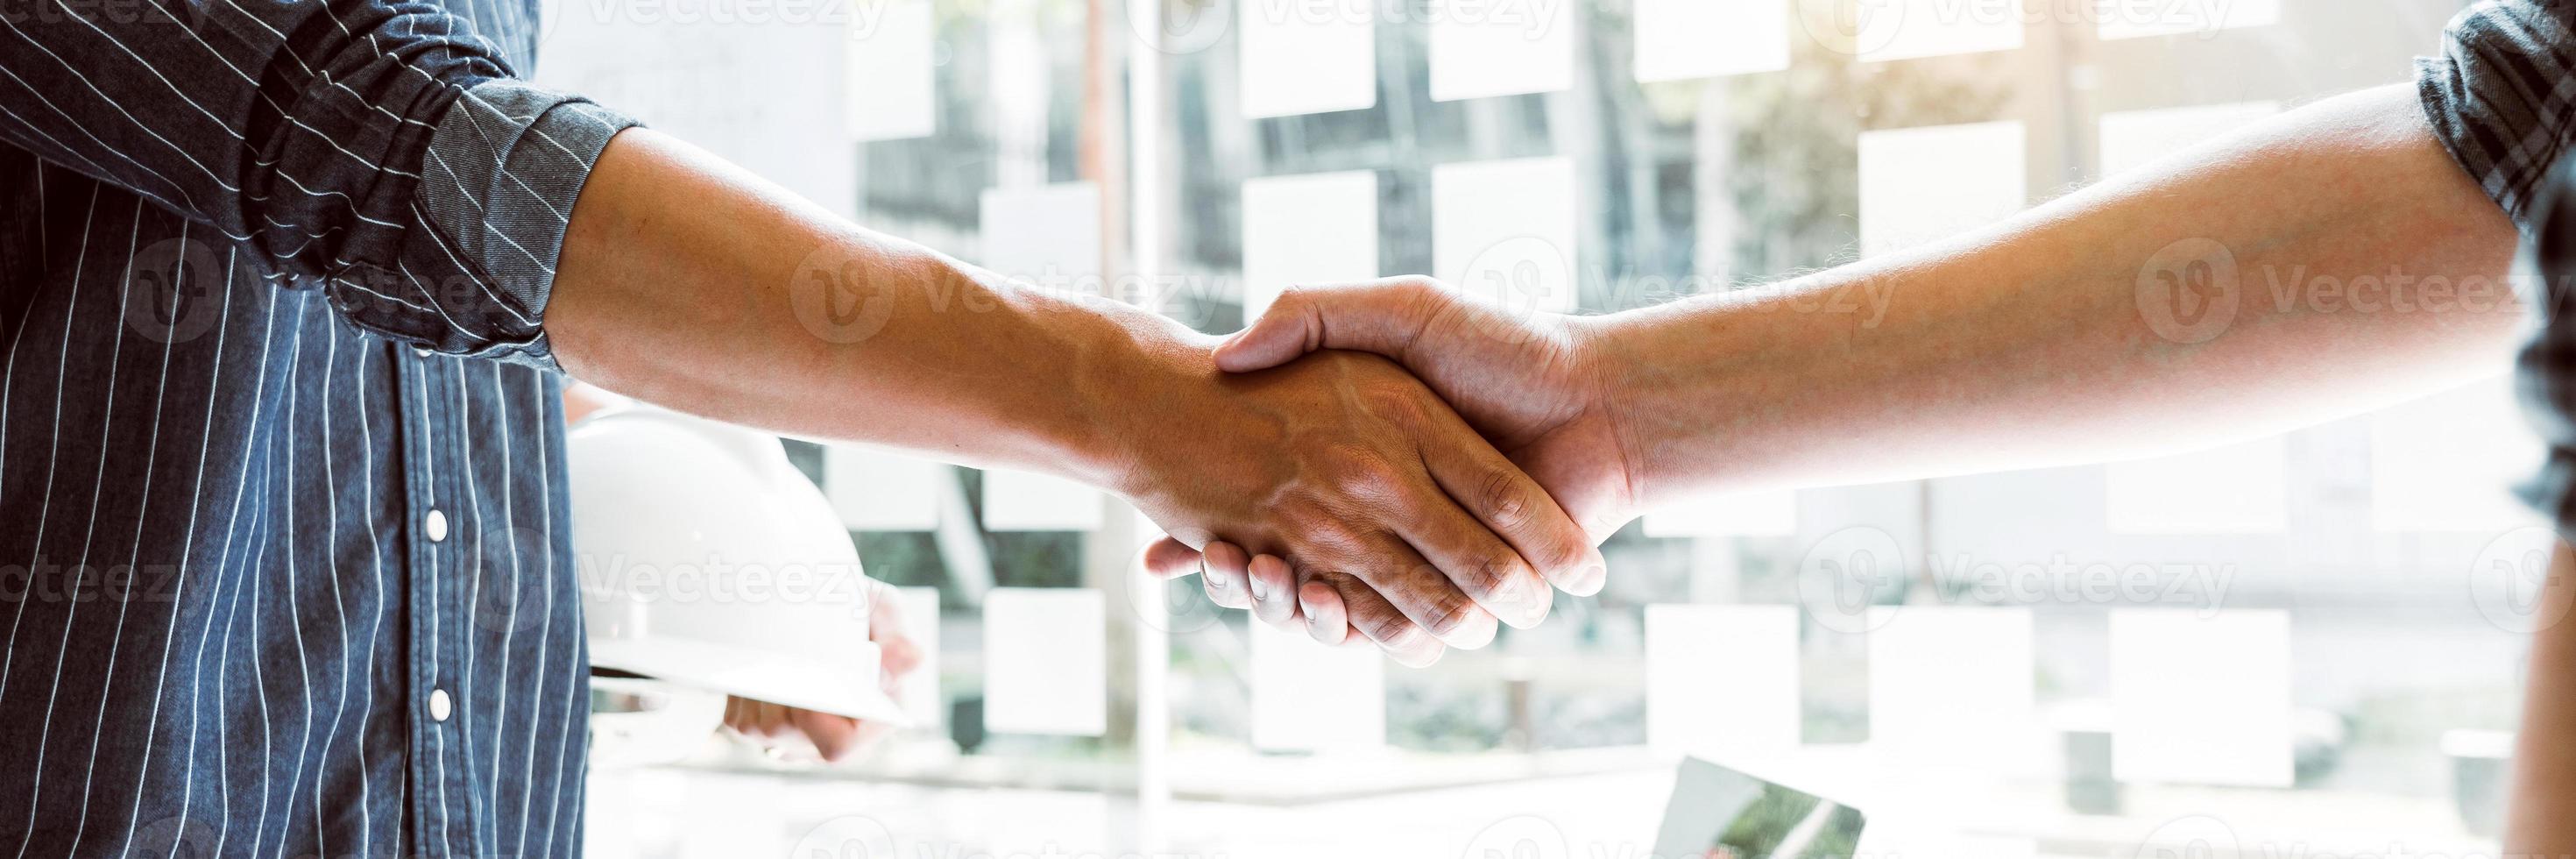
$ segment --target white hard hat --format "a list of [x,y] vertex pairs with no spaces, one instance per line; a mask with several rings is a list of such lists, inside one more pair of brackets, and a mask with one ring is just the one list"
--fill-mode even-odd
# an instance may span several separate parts
[[868,639],[872,584],[864,580],[856,549],[824,496],[794,468],[773,436],[648,407],[636,406],[603,411],[582,420],[568,432],[568,462],[575,548],[592,666],[772,703],[899,725],[906,722],[903,709],[880,687],[880,649]]

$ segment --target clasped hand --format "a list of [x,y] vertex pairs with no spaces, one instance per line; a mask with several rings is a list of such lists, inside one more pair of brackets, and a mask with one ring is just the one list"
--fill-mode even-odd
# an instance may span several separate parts
[[[1270,494],[1238,499],[1237,518],[1175,527],[1144,556],[1147,570],[1166,577],[1200,573],[1210,600],[1282,627],[1301,626],[1324,643],[1373,642],[1407,665],[1429,665],[1448,646],[1475,648],[1493,639],[1496,618],[1524,628],[1543,620],[1553,599],[1547,583],[1581,596],[1601,588],[1606,567],[1594,546],[1634,516],[1633,449],[1610,401],[1600,340],[1578,318],[1548,314],[1520,318],[1420,277],[1289,290],[1254,325],[1217,346],[1212,359],[1236,383],[1270,403],[1248,448],[1265,452],[1246,460],[1186,462],[1194,470],[1266,469],[1295,475]],[[1156,492],[1149,482],[1129,494],[1144,500]],[[1233,481],[1204,479],[1195,485],[1216,488]]]

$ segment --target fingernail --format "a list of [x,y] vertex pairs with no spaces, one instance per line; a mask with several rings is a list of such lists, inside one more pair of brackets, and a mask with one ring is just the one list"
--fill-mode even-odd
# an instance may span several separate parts
[[1592,565],[1585,568],[1577,579],[1580,594],[1586,594],[1597,593],[1606,583],[1606,567],[1599,565]]
[[1255,601],[1267,601],[1269,597],[1261,576],[1256,575],[1248,575],[1248,587]]
[[1511,607],[1517,620],[1516,626],[1530,626],[1544,618],[1550,607],[1549,587],[1545,582],[1530,578],[1515,577],[1505,584],[1502,599],[1504,605]]

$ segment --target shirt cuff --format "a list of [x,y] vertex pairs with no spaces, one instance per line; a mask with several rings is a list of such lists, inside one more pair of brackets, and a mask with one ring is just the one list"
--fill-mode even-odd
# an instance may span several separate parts
[[445,352],[511,359],[557,371],[541,325],[571,212],[601,151],[615,134],[638,123],[633,119],[575,96],[511,79],[492,79],[465,89],[434,129],[423,162],[414,213],[429,234],[411,241],[404,256],[419,264],[400,274],[418,281],[431,270],[467,282],[468,289],[420,289],[444,318],[443,333],[427,345]]

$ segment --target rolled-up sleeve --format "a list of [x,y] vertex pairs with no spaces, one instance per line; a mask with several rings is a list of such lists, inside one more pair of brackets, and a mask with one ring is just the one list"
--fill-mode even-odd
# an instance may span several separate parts
[[0,139],[144,197],[212,229],[266,260],[281,288],[320,288],[349,322],[423,348],[553,366],[541,324],[563,231],[584,177],[611,135],[633,122],[596,104],[520,82],[494,37],[435,3],[388,0],[0,0]]
[[582,99],[509,79],[496,79],[466,89],[440,120],[427,148],[418,191],[409,213],[420,225],[403,244],[391,268],[362,262],[340,276],[334,296],[360,324],[445,352],[482,355],[555,368],[542,323],[570,213],[597,158],[615,133],[635,124],[631,119]]
[[2441,55],[2416,59],[2417,89],[2434,134],[2463,169],[2528,233],[2534,192],[2544,175],[2576,139],[2576,0],[2488,0],[2462,11],[2447,27]]

